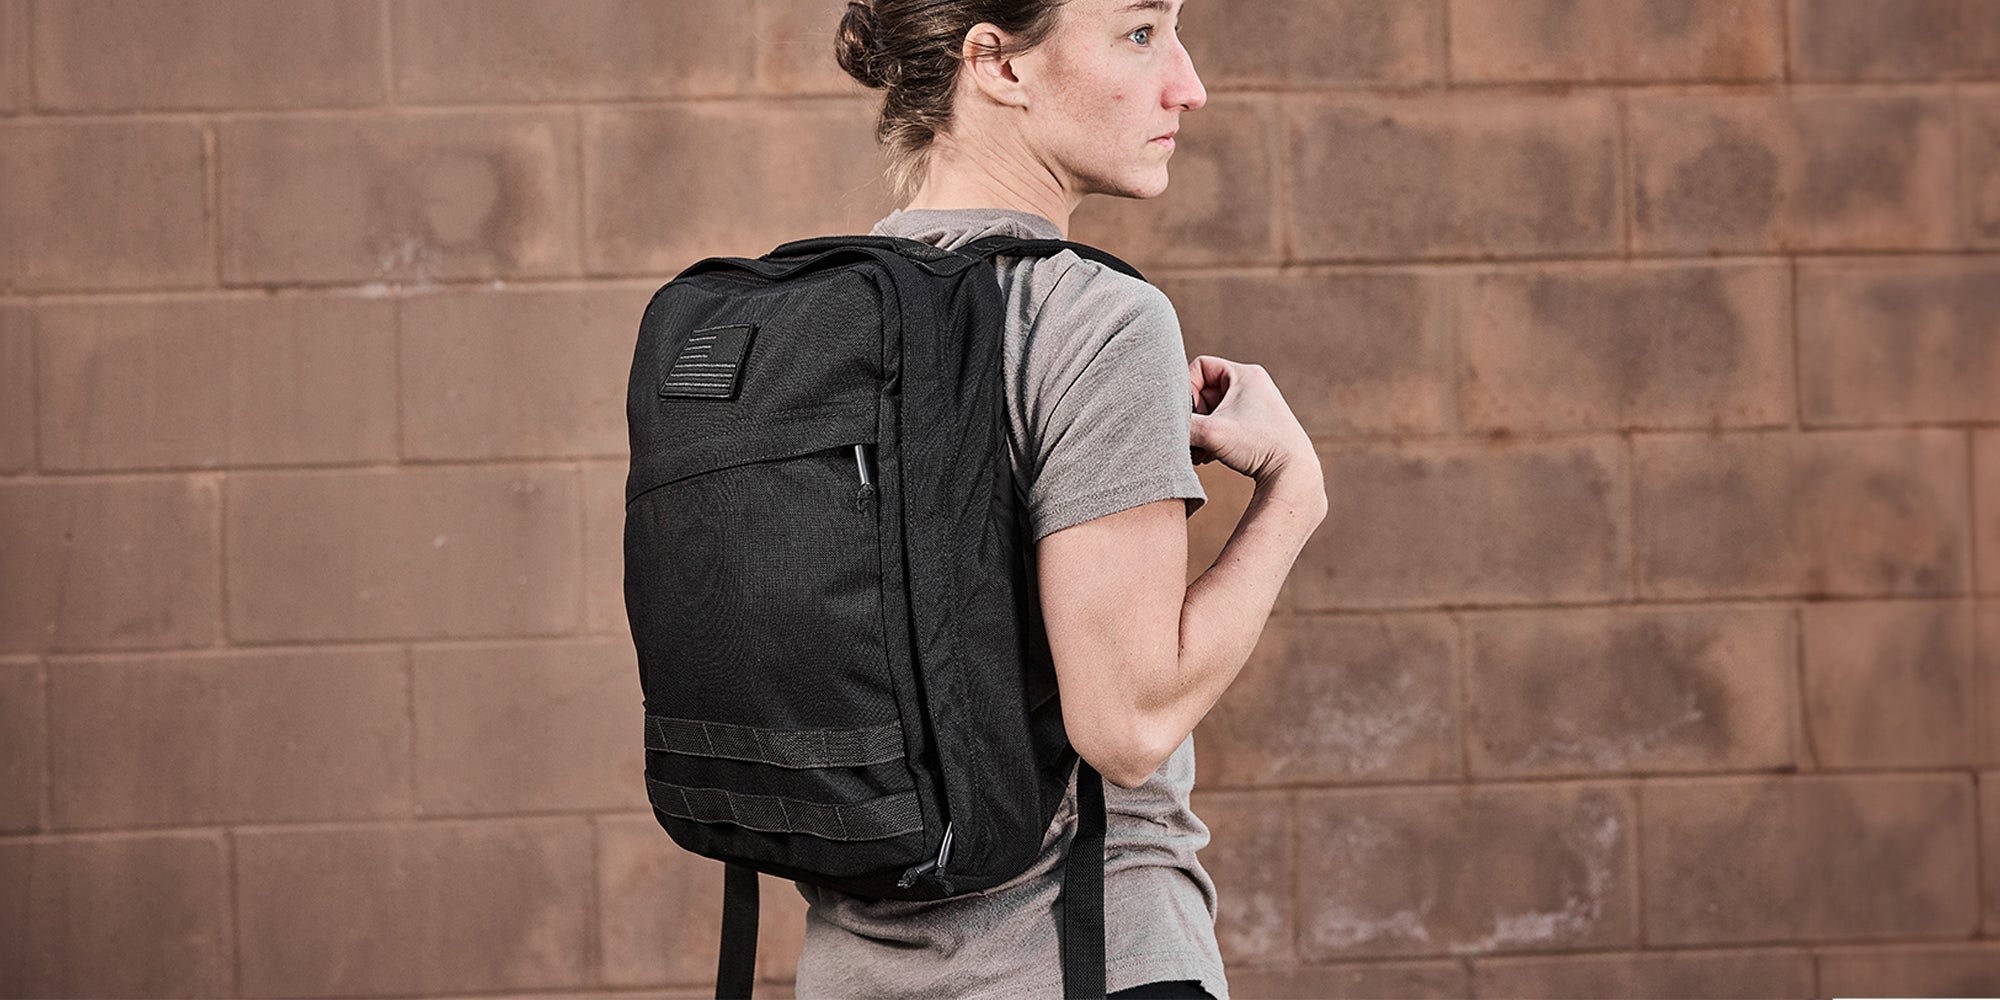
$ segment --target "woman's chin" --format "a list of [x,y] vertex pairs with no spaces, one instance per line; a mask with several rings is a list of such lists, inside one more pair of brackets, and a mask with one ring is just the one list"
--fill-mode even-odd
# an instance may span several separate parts
[[1137,175],[1127,187],[1125,196],[1140,199],[1148,199],[1157,197],[1165,192],[1169,185],[1169,176],[1165,165],[1161,164],[1154,169]]
[[1166,164],[1156,163],[1149,167],[1139,169],[1120,175],[1100,175],[1103,179],[1088,189],[1087,193],[1106,195],[1112,197],[1144,200],[1157,197],[1167,190],[1169,182]]

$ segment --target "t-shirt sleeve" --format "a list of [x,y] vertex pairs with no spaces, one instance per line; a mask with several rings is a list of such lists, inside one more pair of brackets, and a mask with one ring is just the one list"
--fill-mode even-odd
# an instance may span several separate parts
[[1034,539],[1076,524],[1163,499],[1184,498],[1189,517],[1207,500],[1190,456],[1189,433],[1192,398],[1181,331],[1171,301],[1157,287],[1090,261],[1066,271],[1036,317],[1036,323],[1077,324],[1072,340],[1079,353],[1044,390],[1055,400],[1042,419],[1037,469],[1028,492],[1029,518]]

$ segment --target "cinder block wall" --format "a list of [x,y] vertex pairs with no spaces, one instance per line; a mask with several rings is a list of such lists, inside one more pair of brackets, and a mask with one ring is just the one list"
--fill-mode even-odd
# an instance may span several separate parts
[[[1212,98],[1187,119],[1169,193],[1151,202],[1087,202],[1073,235],[1131,258],[1173,296],[1190,350],[1266,364],[1321,447],[1332,506],[1241,679],[1197,731],[1197,810],[1214,832],[1203,858],[1223,891],[1218,927],[1237,996],[1992,995],[2000,974],[2000,304],[2000,2],[1982,0],[1189,0],[1184,31]],[[869,132],[875,102],[832,65],[832,1],[0,0],[0,887],[0,991],[10,995],[389,996],[704,995],[713,972],[721,869],[671,846],[642,797],[638,689],[619,588],[624,369],[645,297],[688,262],[866,225],[891,209]],[[803,911],[789,884],[766,880],[761,994],[789,992]],[[1247,500],[1246,483],[1210,466],[1189,572],[1206,568]]]

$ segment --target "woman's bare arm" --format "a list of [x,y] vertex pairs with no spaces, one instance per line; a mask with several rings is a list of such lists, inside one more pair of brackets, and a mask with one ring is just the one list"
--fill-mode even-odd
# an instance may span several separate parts
[[1214,563],[1191,584],[1185,584],[1187,545],[1185,503],[1180,498],[1161,500],[1049,533],[1037,545],[1039,593],[1062,698],[1064,725],[1077,752],[1114,785],[1134,789],[1151,776],[1219,699],[1253,650],[1283,582],[1308,537],[1326,515],[1326,496],[1318,464],[1313,462],[1260,479],[1242,519]]

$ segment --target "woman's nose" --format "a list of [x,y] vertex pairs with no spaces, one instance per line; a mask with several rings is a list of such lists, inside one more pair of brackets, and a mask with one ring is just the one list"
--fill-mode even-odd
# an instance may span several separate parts
[[1171,106],[1193,111],[1202,107],[1206,104],[1206,91],[1194,67],[1191,54],[1176,40],[1175,49],[1179,56],[1174,63],[1167,89],[1167,103]]

